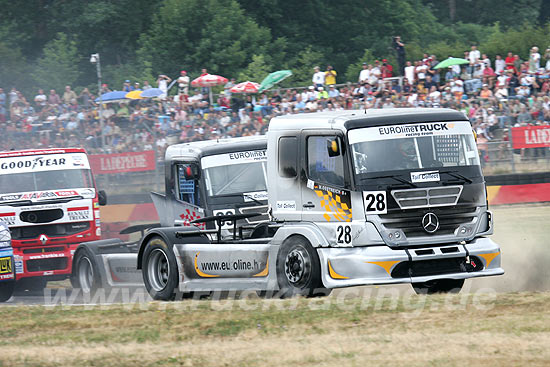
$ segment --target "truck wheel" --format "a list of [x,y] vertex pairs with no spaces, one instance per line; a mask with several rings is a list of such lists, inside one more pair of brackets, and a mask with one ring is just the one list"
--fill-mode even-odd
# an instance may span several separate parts
[[101,286],[101,279],[98,267],[95,260],[95,256],[90,251],[90,250],[85,247],[79,250],[73,260],[73,271],[71,277],[71,283],[73,288],[82,290],[83,295],[93,295]]
[[420,283],[412,283],[414,291],[418,294],[425,294],[448,293],[459,293],[464,283],[464,279],[441,279]]
[[143,260],[142,273],[145,286],[151,297],[155,300],[162,300],[169,301],[182,298],[187,298],[187,295],[180,295],[178,291],[178,286],[179,282],[177,265],[175,256],[173,252],[161,237],[155,236],[148,240],[143,256]]
[[15,281],[7,281],[9,282],[4,282],[0,283],[0,302],[5,302],[9,300],[12,296],[14,292],[15,286]]
[[304,238],[300,236],[294,236],[289,238],[284,242],[279,250],[276,263],[277,277],[278,283],[280,290],[277,295],[283,298],[291,297],[295,295],[303,295],[309,297],[330,295],[330,290],[323,287],[321,279],[321,271],[320,262],[317,253],[308,241]]

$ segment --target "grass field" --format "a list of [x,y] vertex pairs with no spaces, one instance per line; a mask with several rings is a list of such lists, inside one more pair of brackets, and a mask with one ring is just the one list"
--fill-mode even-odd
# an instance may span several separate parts
[[3,336],[0,357],[0,366],[278,366],[286,365],[307,366],[458,366],[471,365],[494,366],[550,366],[550,255],[548,249],[550,205],[494,207],[496,227],[493,239],[502,247],[505,276],[467,281],[463,293],[456,295],[419,296],[412,294],[410,286],[365,287],[336,291],[329,297],[322,299],[262,300],[255,298],[237,301],[188,301],[168,303],[138,303],[121,305],[83,306],[21,306],[0,308]]
[[119,305],[84,307],[80,306],[47,308],[43,306],[4,307],[0,309],[0,316],[4,322],[1,361],[2,366],[235,366],[278,366],[285,365],[310,366],[364,366],[366,361],[371,366],[403,365],[412,366],[460,366],[473,364],[487,366],[548,366],[550,362],[550,292],[540,293],[526,293],[437,296],[421,296],[393,298],[343,298],[279,300],[211,301],[186,301],[175,304],[151,303],[144,310],[137,306]]

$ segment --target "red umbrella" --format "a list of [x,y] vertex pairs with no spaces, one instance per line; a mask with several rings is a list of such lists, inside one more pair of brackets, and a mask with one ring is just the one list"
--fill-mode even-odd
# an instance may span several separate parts
[[210,87],[224,84],[228,82],[228,79],[224,77],[216,75],[210,74],[205,74],[195,79],[191,82],[192,86],[199,87]]
[[237,84],[230,89],[230,92],[235,93],[257,93],[260,86],[260,84],[254,82],[248,81]]

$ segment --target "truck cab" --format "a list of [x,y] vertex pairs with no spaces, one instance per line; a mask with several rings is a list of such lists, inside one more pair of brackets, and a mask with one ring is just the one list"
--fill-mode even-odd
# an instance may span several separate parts
[[[283,223],[305,238],[317,249],[322,269],[324,287],[336,287],[354,285],[411,282],[417,291],[430,291],[449,287],[460,288],[465,278],[501,274],[499,246],[484,236],[492,234],[492,218],[487,205],[485,183],[482,173],[474,135],[469,122],[461,112],[445,109],[385,109],[285,116],[272,119],[269,129],[268,156],[278,158],[268,160],[269,184],[269,202],[274,221]],[[442,274],[449,277],[443,281]]]

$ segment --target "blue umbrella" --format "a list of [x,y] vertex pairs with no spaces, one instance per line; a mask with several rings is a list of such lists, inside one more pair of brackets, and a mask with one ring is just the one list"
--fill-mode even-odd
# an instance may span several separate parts
[[163,94],[164,93],[161,89],[157,88],[151,88],[146,90],[145,90],[141,93],[141,97],[146,98],[152,98],[157,97]]
[[[121,100],[126,100],[125,96],[128,92],[120,91],[112,91],[101,95],[101,101],[104,102],[113,102]],[[95,102],[100,102],[100,98],[99,97],[95,99]]]

